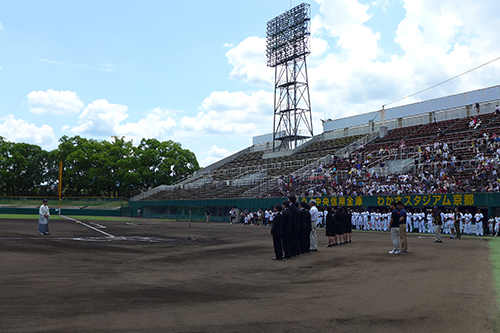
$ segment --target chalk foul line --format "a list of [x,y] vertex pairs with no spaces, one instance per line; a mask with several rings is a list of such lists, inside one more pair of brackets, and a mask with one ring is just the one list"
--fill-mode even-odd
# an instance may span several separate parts
[[82,222],[70,217],[62,215],[59,215],[64,219],[72,221],[78,224],[80,224],[84,226],[99,232],[109,237],[114,238],[115,238],[115,236],[105,232],[88,224]]

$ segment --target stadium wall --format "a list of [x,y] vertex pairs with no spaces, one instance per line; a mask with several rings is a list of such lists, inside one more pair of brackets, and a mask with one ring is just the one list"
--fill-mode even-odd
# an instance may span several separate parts
[[[468,209],[473,211],[477,208],[481,209],[485,216],[493,215],[500,211],[500,193],[460,193],[458,194],[403,195],[381,196],[357,196],[335,197],[302,197],[298,200],[308,202],[312,199],[316,201],[319,207],[345,205],[349,207],[370,209],[385,208],[395,201],[402,201],[405,206],[416,208],[429,208],[435,206],[447,208],[452,207],[458,207],[462,210]],[[261,208],[269,210],[275,203],[280,203],[287,198],[258,198],[254,199],[228,199],[184,200],[152,201],[130,201],[131,216],[135,216],[140,208],[143,217],[183,220],[189,219],[189,210],[191,210],[191,220],[204,220],[206,207],[210,207],[212,214],[211,221],[229,222],[229,210],[234,207],[251,211],[256,211]]]
[[328,121],[323,124],[323,132],[328,133],[330,138],[336,138],[379,131],[381,126],[386,126],[388,130],[432,122],[434,118],[439,121],[466,117],[474,114],[474,104],[478,101],[481,105],[481,114],[491,112],[495,109],[495,105],[499,103],[500,99],[500,85],[486,88],[425,101],[392,108],[385,109],[385,122],[380,119],[380,110],[343,118]]

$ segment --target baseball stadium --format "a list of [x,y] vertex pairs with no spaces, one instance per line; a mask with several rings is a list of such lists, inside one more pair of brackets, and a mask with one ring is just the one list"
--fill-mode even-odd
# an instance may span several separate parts
[[[267,23],[267,65],[275,70],[273,132],[253,137],[252,145],[169,184],[155,184],[126,198],[64,195],[64,161],[59,166],[58,196],[4,196],[0,198],[0,258],[2,289],[0,300],[0,332],[500,332],[500,175],[500,84],[395,107],[385,106],[367,113],[336,119],[322,119],[321,134],[313,134],[308,72],[310,7],[304,2]],[[331,232],[337,216],[347,216],[347,229]],[[285,224],[292,224],[291,240],[286,239]],[[295,210],[293,219],[287,220],[285,211]],[[394,211],[401,217],[394,228]],[[300,230],[306,230],[305,238],[299,238]]]

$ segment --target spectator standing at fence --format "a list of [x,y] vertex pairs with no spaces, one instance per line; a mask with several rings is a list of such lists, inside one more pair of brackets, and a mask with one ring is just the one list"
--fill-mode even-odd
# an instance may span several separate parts
[[38,231],[40,235],[49,235],[49,225],[48,225],[50,217],[50,207],[46,204],[48,203],[47,199],[44,199],[42,204],[39,208],[39,224]]
[[137,217],[140,218],[141,216],[141,211],[140,207],[137,211]]
[[403,254],[408,252],[408,243],[406,235],[407,223],[407,214],[402,202],[398,200],[397,205],[397,207],[399,211],[400,217],[399,221],[400,223],[399,227],[400,229],[399,233],[400,241],[400,250]]
[[275,253],[275,257],[272,258],[272,260],[282,260],[283,256],[282,240],[283,236],[283,217],[281,213],[282,208],[279,204],[275,204],[274,209],[275,214],[273,220],[273,224],[271,230],[271,235],[273,238],[273,245]]
[[317,245],[317,241],[316,228],[318,221],[318,210],[316,206],[316,201],[311,199],[309,203],[310,207],[311,223],[310,244],[310,250],[313,251],[318,251]]
[[396,205],[394,202],[390,204],[390,208],[392,212],[390,222],[391,238],[393,246],[393,250],[388,253],[392,254],[399,254],[400,252],[400,240],[399,233],[400,229],[399,226],[400,216],[399,212],[396,207]]
[[433,220],[435,232],[435,236],[436,238],[435,242],[438,243],[442,243],[441,235],[441,231],[442,221],[441,214],[437,206],[434,206],[433,211]]
[[480,106],[478,102],[476,102],[475,107],[477,114],[481,113],[480,112]]

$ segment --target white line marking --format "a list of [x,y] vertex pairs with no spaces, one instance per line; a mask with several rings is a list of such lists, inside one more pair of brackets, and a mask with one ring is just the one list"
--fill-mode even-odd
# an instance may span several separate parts
[[112,235],[103,231],[93,227],[87,224],[77,220],[73,218],[62,215],[59,215],[65,219],[73,221],[77,223],[85,226],[89,228],[99,232],[103,234],[108,236],[109,237],[115,238],[116,237]]
[[114,238],[115,236],[112,235],[103,231],[93,227],[80,221],[76,221],[76,223],[81,224],[89,228],[99,232],[110,237]]
[[94,222],[87,222],[90,224],[102,229],[104,229],[107,227]]

